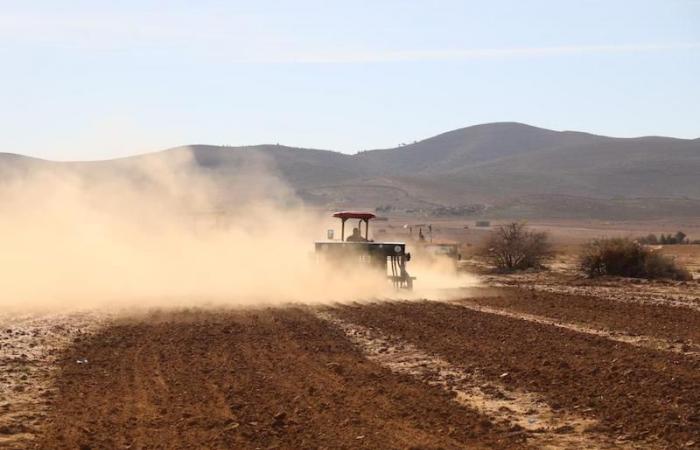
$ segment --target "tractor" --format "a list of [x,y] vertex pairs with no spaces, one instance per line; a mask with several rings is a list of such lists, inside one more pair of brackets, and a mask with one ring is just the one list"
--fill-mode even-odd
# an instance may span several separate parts
[[439,241],[434,241],[433,236],[433,224],[417,223],[403,225],[403,228],[409,231],[408,239],[418,261],[434,262],[441,259],[454,262],[455,269],[459,267],[459,263],[462,259],[460,252],[460,246],[457,242]]
[[[336,213],[332,216],[341,220],[340,240],[334,239],[334,230],[328,230],[327,240],[314,242],[316,255],[329,261],[343,265],[363,264],[373,268],[385,275],[395,288],[412,289],[415,277],[411,277],[406,270],[407,263],[411,258],[411,254],[406,252],[406,244],[402,242],[379,242],[369,239],[369,222],[376,217],[373,213],[365,212],[344,211]],[[346,224],[348,220],[352,221],[357,220],[357,225],[346,239]]]
[[451,242],[431,242],[423,245],[422,248],[422,252],[426,254],[428,258],[432,258],[434,260],[442,259],[452,261],[457,269],[461,260],[462,262],[462,256],[460,253],[460,248],[459,244]]

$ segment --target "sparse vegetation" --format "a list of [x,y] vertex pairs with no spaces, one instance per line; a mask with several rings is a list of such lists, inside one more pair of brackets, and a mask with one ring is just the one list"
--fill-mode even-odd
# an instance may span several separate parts
[[487,240],[482,250],[482,254],[499,270],[508,271],[523,270],[533,268],[541,268],[544,261],[552,256],[552,250],[546,233],[531,231],[524,223],[514,222],[497,227]]
[[448,206],[435,208],[431,211],[433,216],[442,217],[456,217],[469,216],[483,213],[487,209],[487,205],[481,204],[476,203],[474,204],[468,204],[459,206],[447,207]]
[[659,240],[658,238],[655,234],[651,233],[646,236],[643,236],[636,239],[640,244],[651,245],[659,245]]
[[666,245],[689,244],[696,242],[697,241],[691,241],[683,231],[679,231],[674,234],[676,235],[668,234],[660,234],[658,237],[654,234],[650,234],[636,239],[640,244],[654,245],[659,245],[657,244]]
[[693,279],[690,274],[685,268],[680,266],[671,258],[646,247],[639,242],[626,238],[608,238],[591,241],[585,246],[580,264],[581,268],[588,276],[593,277],[605,275],[610,275],[637,278],[687,280]]

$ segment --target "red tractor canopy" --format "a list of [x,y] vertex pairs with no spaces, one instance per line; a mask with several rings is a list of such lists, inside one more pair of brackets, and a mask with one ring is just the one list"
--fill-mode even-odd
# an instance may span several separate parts
[[354,219],[369,220],[375,218],[375,214],[368,212],[344,211],[341,212],[333,213],[333,217],[340,218],[344,220],[350,219]]
[[[369,220],[376,218],[375,214],[368,212],[346,211],[333,213],[333,217],[340,218],[342,222],[341,231],[341,241],[345,239],[345,224],[346,220],[351,219],[357,219],[361,222],[365,222],[365,234],[364,239],[369,241],[368,227],[369,229]],[[362,229],[360,224],[359,229],[361,233]]]

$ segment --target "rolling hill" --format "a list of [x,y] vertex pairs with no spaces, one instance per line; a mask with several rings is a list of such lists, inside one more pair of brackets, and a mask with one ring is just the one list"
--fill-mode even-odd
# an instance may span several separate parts
[[497,217],[584,217],[618,219],[673,216],[700,217],[700,139],[691,140],[662,137],[616,138],[569,131],[559,132],[516,123],[491,123],[454,130],[412,144],[390,149],[372,150],[350,155],[331,151],[294,148],[277,145],[227,147],[192,145],[150,154],[108,161],[61,163],[38,160],[10,154],[0,154],[0,171],[13,170],[31,171],[33,167],[61,166],[94,176],[107,171],[122,170],[127,176],[134,161],[166,159],[189,153],[193,156],[190,169],[207,174],[218,180],[228,180],[262,167],[283,179],[306,202],[330,208],[391,206],[396,209],[429,214],[486,215]]

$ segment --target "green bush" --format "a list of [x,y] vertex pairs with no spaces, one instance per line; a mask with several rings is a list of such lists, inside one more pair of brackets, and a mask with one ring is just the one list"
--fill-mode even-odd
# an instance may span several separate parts
[[638,278],[657,279],[689,280],[693,278],[686,269],[677,265],[673,259],[652,250],[635,241],[625,238],[611,238],[590,241],[584,248],[580,263],[581,269],[590,277],[609,275]]

